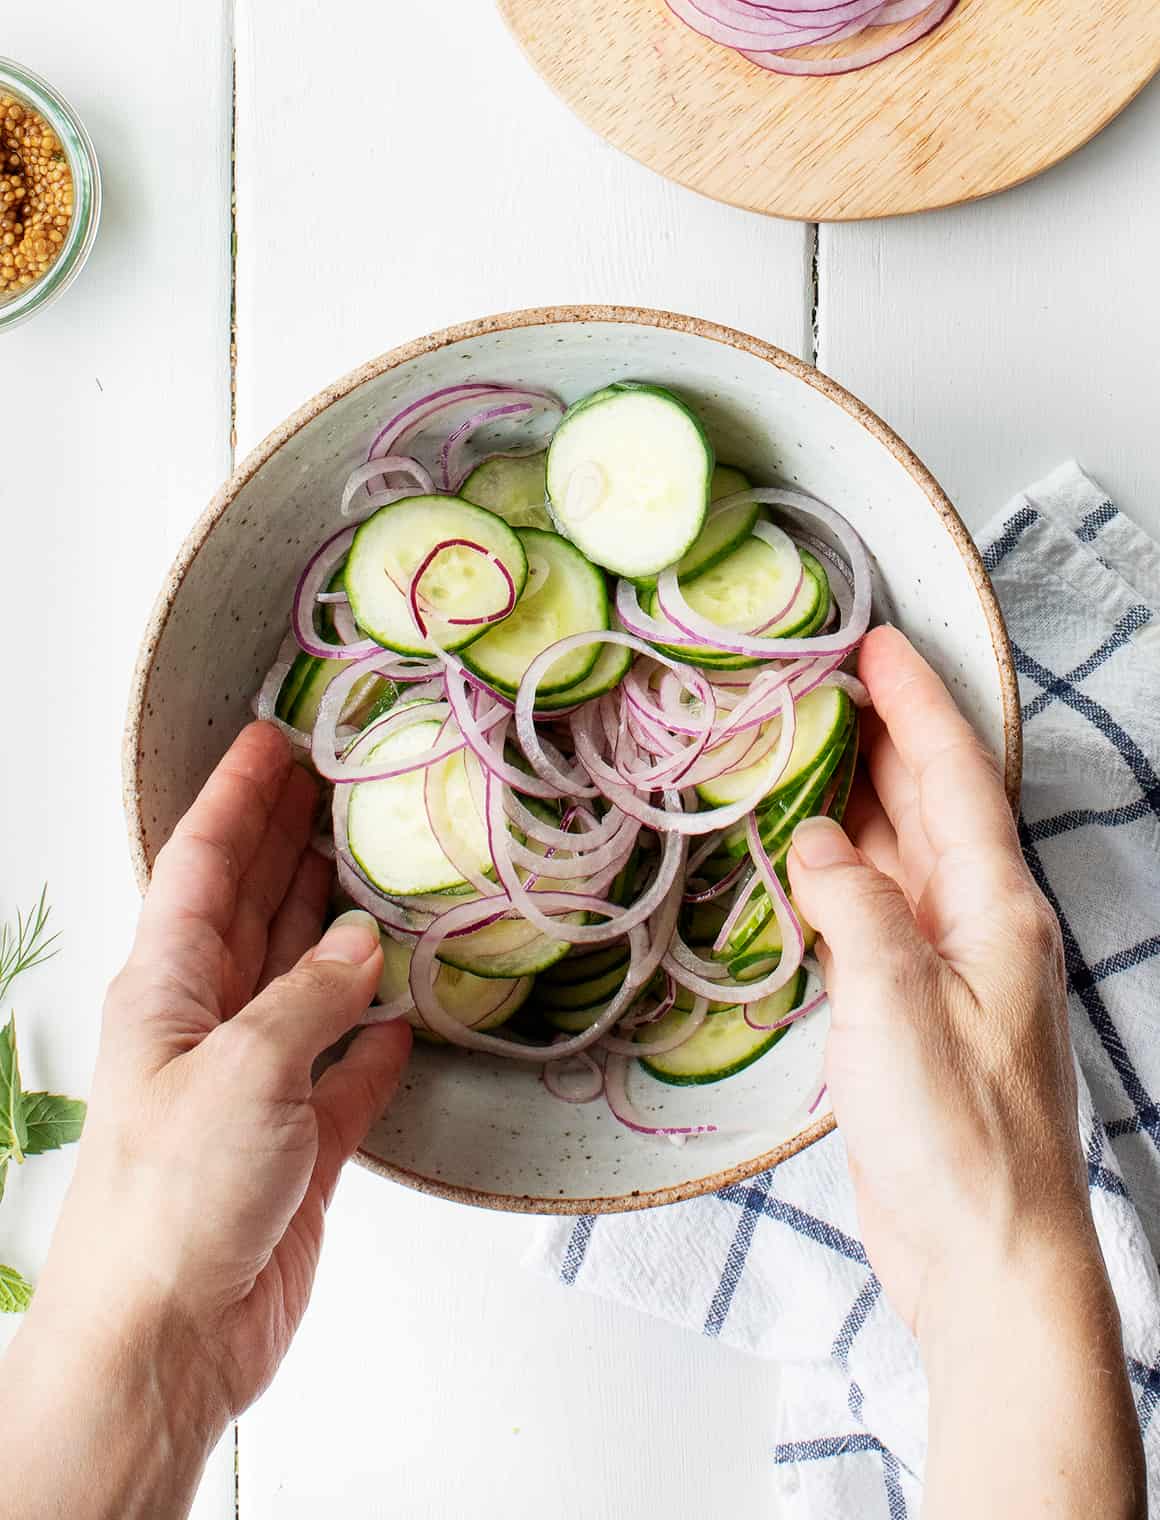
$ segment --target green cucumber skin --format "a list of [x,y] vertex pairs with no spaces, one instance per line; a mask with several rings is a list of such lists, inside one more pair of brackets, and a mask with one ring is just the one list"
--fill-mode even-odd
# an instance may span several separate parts
[[[801,555],[806,568],[818,591],[818,596],[812,611],[797,624],[783,630],[777,637],[784,638],[799,638],[812,636],[825,620],[829,611],[831,596],[828,580],[818,562],[803,549]],[[718,655],[702,654],[658,643],[654,647],[673,658],[700,668],[728,671],[752,668],[762,665],[776,656],[753,657],[723,654]],[[647,614],[655,616],[657,611],[655,597],[651,597],[644,609]],[[704,569],[714,568],[721,562],[717,560]]]
[[[855,717],[836,764],[820,789],[811,785],[811,796],[815,799],[808,814],[792,814],[792,824],[771,841],[773,848],[767,847],[775,868],[784,882],[786,858],[794,829],[801,820],[815,812],[831,783],[837,786],[829,814],[838,822],[842,822],[855,774],[858,751],[858,725]],[[764,954],[746,957],[746,950],[760,934],[773,915],[773,904],[764,888],[759,888],[746,911],[738,922],[721,952],[720,958],[729,962],[731,973],[740,978],[742,972],[768,957]]]
[[627,968],[621,967],[607,973],[603,977],[571,985],[564,984],[554,987],[545,983],[539,983],[537,995],[539,1005],[546,1015],[603,1005],[614,996],[623,983]]
[[539,1015],[548,1026],[557,1031],[572,1034],[581,1033],[593,1024],[607,1005],[609,998],[591,1006],[574,1010],[560,1010],[545,1008],[539,1004]]
[[[360,524],[351,545],[342,573],[341,589],[347,590],[352,615],[368,635],[381,644],[382,640],[358,615],[357,596],[351,594],[349,575],[352,560],[356,558],[362,537],[388,513],[403,509],[413,509],[417,501],[430,502],[441,507],[457,505],[469,514],[482,514],[500,523],[513,541],[518,554],[507,568],[514,581],[517,600],[522,593],[527,579],[527,562],[517,534],[499,515],[455,496],[425,496],[407,498],[380,508]],[[466,648],[490,630],[487,624],[474,628],[469,628],[452,642],[446,640],[444,646],[449,652],[458,652]],[[410,658],[427,658],[431,651],[419,642],[406,645],[382,643],[383,648]]]
[[[788,1033],[791,1026],[786,1026],[781,1029],[770,1031],[768,1037],[746,1056],[726,1067],[704,1074],[673,1075],[662,1071],[644,1056],[638,1058],[642,1067],[657,1080],[667,1085],[684,1087],[710,1085],[736,1075],[749,1067],[766,1054]],[[800,1004],[805,989],[806,979],[804,971],[799,970],[796,977],[793,996],[787,1014]]]
[[592,951],[582,956],[569,956],[558,963],[545,974],[542,986],[560,987],[571,986],[588,982],[619,967],[627,967],[629,958],[623,947],[617,945]]
[[[611,621],[610,603],[606,578],[564,535],[538,528],[520,528],[515,531],[526,555],[535,551],[538,540],[548,537],[564,541],[569,551],[584,561],[584,570],[592,572],[592,585],[598,592],[596,599],[600,604],[602,620],[591,631],[607,631]],[[572,678],[562,683],[541,683],[537,693],[537,708],[540,695],[549,698],[574,690],[587,680],[596,664],[603,646],[593,642],[587,667],[580,676]],[[479,659],[478,652],[469,647],[462,650],[461,659],[471,671],[495,690],[510,698],[516,697],[518,688],[489,673]]]
[[[535,710],[543,712],[562,711],[604,694],[619,685],[630,668],[635,652],[630,648],[613,645],[598,645],[597,659],[585,680],[544,697],[541,689],[536,695]],[[613,670],[612,676],[600,682],[591,684],[599,662],[599,651],[603,650],[613,649],[618,651],[621,657]]]
[[520,951],[507,952],[506,956],[490,957],[483,953],[473,955],[470,950],[456,945],[456,941],[446,941],[437,958],[443,963],[487,979],[510,979],[536,975],[552,966],[566,954],[569,947],[566,942],[553,940],[544,934]]

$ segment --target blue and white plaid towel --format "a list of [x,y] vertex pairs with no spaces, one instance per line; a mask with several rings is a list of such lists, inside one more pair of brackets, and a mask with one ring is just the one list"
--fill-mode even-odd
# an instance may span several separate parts
[[[1067,957],[1073,1037],[1082,1073],[1080,1105],[1094,1215],[1123,1318],[1128,1364],[1148,1454],[1150,1488],[1160,1495],[1160,1140],[1160,550],[1072,463],[1015,500],[982,537],[985,557],[1009,622],[1021,682],[1026,751],[1021,828],[1026,858],[1061,920]],[[841,1136],[836,1133],[774,1170],[712,1197],[637,1214],[544,1223],[528,1260],[539,1271],[783,1363],[778,1411],[771,1411],[771,1465],[779,1517],[918,1520],[928,1397],[914,1342],[885,1301],[860,1243]]]

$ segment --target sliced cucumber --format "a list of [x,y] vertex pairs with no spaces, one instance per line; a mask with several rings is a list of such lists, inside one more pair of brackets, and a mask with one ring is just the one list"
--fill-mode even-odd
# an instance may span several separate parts
[[[671,1085],[706,1085],[737,1074],[770,1050],[788,1031],[788,1027],[777,1030],[756,1030],[747,1023],[743,1006],[730,1006],[707,1018],[685,1043],[668,1052],[640,1058],[642,1066],[654,1077]],[[783,989],[748,1006],[754,1022],[769,1024],[787,1016],[801,1000],[806,984],[805,974],[800,970]],[[640,1030],[636,1042],[646,1044],[678,1032],[690,1015],[676,1007],[661,1020]]]
[[627,947],[619,942],[612,945],[569,955],[544,973],[538,984],[540,990],[586,983],[613,970],[622,969],[627,966],[629,958]]
[[602,1013],[607,1004],[608,998],[591,1006],[572,1010],[546,1008],[541,1004],[539,1009],[542,1019],[553,1029],[567,1033],[580,1033],[590,1027]]
[[[461,936],[444,940],[438,954],[440,962],[485,978],[506,978],[530,976],[547,969],[565,956],[570,948],[568,943],[543,934],[523,920],[509,919],[496,922]],[[578,913],[561,921],[583,922],[586,914]]]
[[575,984],[552,984],[543,980],[537,982],[537,999],[544,1010],[556,1010],[565,1011],[591,1007],[606,1002],[616,992],[623,982],[627,969],[627,961],[599,975]]
[[552,523],[546,504],[546,465],[547,451],[516,458],[499,457],[484,461],[474,470],[460,489],[460,496],[465,500],[495,513],[515,528],[528,527],[551,529]]
[[844,743],[852,721],[853,705],[846,693],[838,688],[822,686],[804,696],[796,705],[796,731],[789,759],[780,775],[774,771],[772,754],[752,765],[734,768],[696,787],[697,794],[707,805],[720,806],[735,802],[756,791],[764,779],[767,784],[767,795],[796,789],[806,774],[816,767],[832,746]]
[[[505,982],[480,978],[442,964],[435,975],[434,990],[443,1009],[462,1024],[480,1031],[497,1028],[513,1016],[527,999],[533,985],[532,978],[510,979]],[[381,1003],[390,1003],[409,993],[409,981],[412,947],[383,936],[383,969],[379,980],[378,996]],[[421,1037],[433,1043],[445,1043],[442,1037],[431,1031],[414,1007],[405,1017]]]
[[[456,854],[470,860],[480,873],[493,870],[486,829],[476,810],[469,783],[463,750],[434,767],[408,772],[389,779],[351,785],[347,825],[350,850],[366,878],[386,894],[405,895],[442,892],[464,886],[464,879],[441,848],[431,827],[425,803],[425,786],[429,772],[432,784],[444,787],[446,814],[455,820]],[[434,720],[418,722],[389,735],[368,750],[365,760],[399,761],[433,747],[443,725]]]
[[635,653],[631,648],[616,644],[600,644],[595,662],[588,675],[574,685],[555,692],[545,694],[542,685],[537,691],[535,706],[538,711],[561,711],[581,704],[614,689],[623,679],[630,667]]
[[[843,756],[843,745],[834,746],[821,757],[817,766],[801,782],[798,788],[776,793],[757,811],[762,843],[776,864],[793,830],[802,819],[817,811]],[[735,861],[748,852],[748,838],[744,824],[739,824],[727,829],[718,848],[722,856]]]
[[[782,946],[781,932],[770,898],[763,888],[759,888],[738,921],[717,958],[727,962],[731,974],[739,980],[752,980],[758,967],[763,975],[780,957]],[[802,921],[807,950],[812,949],[816,936],[816,932]]]
[[[750,535],[760,513],[760,505],[755,502],[740,502],[721,513],[708,515],[702,530],[692,546],[677,564],[676,571],[682,581],[690,580],[715,565]],[[729,466],[717,465],[714,470],[710,487],[710,503],[738,494],[752,484],[743,473]],[[636,584],[643,589],[655,588],[657,575],[636,578]]]
[[689,945],[703,947],[713,944],[724,923],[727,913],[727,907],[722,905],[721,899],[715,899],[706,903],[694,905],[684,912],[682,922],[682,936]]
[[[509,617],[474,642],[463,655],[464,663],[487,683],[505,694],[514,695],[528,666],[546,647],[570,635],[609,628],[609,607],[605,578],[570,541],[556,533],[527,527],[516,532],[529,566],[529,577],[519,601]],[[538,689],[548,695],[578,685],[594,670],[601,648],[593,642],[553,661]]]
[[[344,581],[356,623],[383,646],[407,655],[429,654],[432,648],[416,626],[404,593],[417,570],[440,543],[461,539],[477,545],[501,560],[511,577],[518,597],[527,581],[527,559],[516,533],[496,514],[452,496],[418,496],[383,507],[359,526],[348,556]],[[488,631],[484,625],[455,623],[448,619],[478,618],[493,612],[506,599],[507,589],[499,570],[483,553],[459,546],[439,554],[424,575],[420,592],[432,634],[443,649],[461,649]]]
[[[318,710],[326,690],[335,677],[348,667],[346,662],[312,657],[303,654],[296,659],[291,676],[301,661],[305,665],[290,700],[284,700],[288,688],[284,685],[276,708],[277,716],[303,732],[311,732],[317,719]],[[344,710],[344,721],[361,729],[390,709],[398,697],[397,689],[391,681],[369,674],[357,682],[352,689]]]
[[[276,701],[275,711],[278,718],[304,732],[312,732],[321,698],[330,682],[346,666],[341,660],[327,660],[299,652],[284,680]],[[368,676],[353,689],[346,710],[348,720],[361,727],[392,704],[398,692],[391,682]],[[324,603],[318,610],[319,632],[324,641],[340,645],[335,626],[333,607]],[[341,566],[329,581],[327,589],[332,592],[342,590],[343,570]],[[388,698],[384,706],[378,707],[379,698]]]
[[714,462],[712,449],[697,418],[674,394],[658,387],[627,383],[610,386],[570,408],[558,427],[548,451],[547,482],[552,518],[591,561],[630,579],[651,575],[680,560],[696,541],[704,523]]

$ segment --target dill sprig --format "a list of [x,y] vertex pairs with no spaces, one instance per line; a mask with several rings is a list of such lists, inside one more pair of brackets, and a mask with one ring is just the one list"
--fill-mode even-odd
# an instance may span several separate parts
[[48,960],[58,953],[58,934],[54,932],[50,935],[46,933],[51,910],[47,902],[47,886],[45,884],[35,907],[26,914],[17,912],[15,931],[10,923],[0,924],[0,1003],[4,999],[13,980],[22,973]]

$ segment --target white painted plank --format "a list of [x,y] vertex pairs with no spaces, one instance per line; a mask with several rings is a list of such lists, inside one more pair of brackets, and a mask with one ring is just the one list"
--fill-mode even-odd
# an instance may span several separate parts
[[[61,958],[14,989],[27,1081],[83,1094],[88,1088],[104,986],[123,956],[137,910],[120,808],[119,736],[136,645],[166,566],[188,526],[229,464],[228,323],[229,271],[228,173],[229,59],[227,1],[177,8],[123,0],[104,6],[59,0],[50,13],[27,7],[5,11],[2,50],[48,78],[71,100],[92,132],[105,176],[105,218],[91,262],[58,304],[2,339],[0,517],[3,523],[4,627],[26,652],[5,661],[5,742],[0,753],[0,913],[9,914],[48,881],[63,942]],[[71,1152],[37,1158],[11,1176],[0,1214],[0,1256],[36,1276],[73,1165]],[[198,1520],[225,1520],[232,1512],[232,1450],[215,1462],[197,1512]],[[14,1333],[14,1322],[0,1320],[0,1346]]]
[[1160,204],[1154,191],[1160,166],[1160,87],[1153,85],[1088,148],[1037,181],[977,205],[896,221],[822,228],[820,243],[820,364],[892,423],[940,479],[972,527],[978,526],[1012,494],[1073,454],[1117,497],[1120,505],[1160,535],[1160,454],[1156,447],[1156,408],[1160,385]]
[[490,2],[463,0],[441,5],[347,4],[339,14],[323,0],[238,0],[239,436],[245,449],[324,384],[397,342],[462,319],[515,308],[566,302],[637,303],[705,316],[746,328],[796,352],[804,352],[809,325],[807,230],[722,207],[671,185],[615,152],[578,123],[533,73]]
[[341,1514],[345,1520],[437,1520],[467,1515],[485,1520],[652,1520],[659,1516],[769,1516],[773,1511],[772,1376],[767,1364],[533,1276],[520,1267],[530,1222],[429,1200],[350,1167],[332,1208],[321,1272],[304,1326],[274,1387],[240,1425],[240,1513],[244,1520],[313,1520],[320,1514]]
[[[572,118],[529,69],[490,3],[466,0],[438,6],[350,5],[337,14],[320,0],[238,0],[238,444],[244,450],[323,384],[388,346],[461,318],[551,302],[618,302],[670,308],[734,323],[801,353],[809,338],[809,240],[806,228],[749,217],[671,186],[609,149]],[[340,1513],[352,1520],[389,1516],[644,1520],[657,1514],[770,1514],[774,1370],[683,1333],[531,1278],[519,1264],[533,1224],[417,1198],[363,1173],[351,1173],[336,1198],[320,1280],[306,1325],[274,1387],[239,1431],[242,1520]]]

